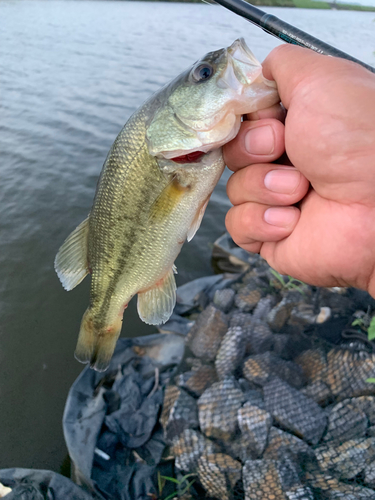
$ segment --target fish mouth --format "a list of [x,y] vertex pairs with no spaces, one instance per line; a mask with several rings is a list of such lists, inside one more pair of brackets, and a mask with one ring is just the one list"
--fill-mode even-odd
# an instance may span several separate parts
[[189,153],[175,157],[170,158],[173,162],[181,164],[194,163],[196,163],[200,161],[207,153],[206,153],[202,151],[194,151]]

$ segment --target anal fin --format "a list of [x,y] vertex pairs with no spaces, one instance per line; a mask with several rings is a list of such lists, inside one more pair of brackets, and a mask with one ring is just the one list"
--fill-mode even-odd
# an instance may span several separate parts
[[76,287],[85,277],[89,272],[88,265],[87,250],[88,228],[88,218],[86,218],[68,237],[60,248],[55,258],[55,262],[54,263],[56,272],[64,288],[69,291]]
[[146,323],[152,325],[158,325],[166,322],[172,314],[176,301],[176,285],[174,275],[177,269],[173,265],[164,278],[153,287],[146,291],[138,293],[138,300],[137,307],[140,318]]

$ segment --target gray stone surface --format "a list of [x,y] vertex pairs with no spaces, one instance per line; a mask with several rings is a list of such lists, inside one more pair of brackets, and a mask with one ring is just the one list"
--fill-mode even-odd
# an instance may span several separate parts
[[289,459],[285,457],[283,460],[278,462],[278,471],[282,489],[285,493],[285,497],[289,500],[314,500],[313,494],[309,487],[302,484],[300,478],[301,472],[298,465]]
[[292,340],[292,338],[290,334],[285,334],[287,333],[280,334],[274,333],[273,336],[273,346],[272,351],[278,356],[282,358],[288,358],[289,356],[290,349],[289,348],[291,344]]
[[259,458],[261,456],[266,445],[269,431],[272,424],[272,418],[269,413],[247,402],[238,410],[238,423],[244,440]]
[[266,353],[250,356],[248,357],[243,366],[243,376],[249,381],[263,386],[276,376],[284,380],[295,387],[299,388],[303,386],[305,382],[305,379],[301,368],[295,363],[291,361],[286,361],[269,352],[264,352]]
[[224,440],[230,439],[238,428],[237,417],[237,413],[245,399],[243,393],[238,387],[238,383],[232,378],[227,378],[214,384],[206,390],[198,400],[199,420],[201,431],[208,437],[212,437]]
[[327,368],[325,381],[330,388],[331,392],[340,400],[352,397],[356,397],[375,394],[375,384],[366,382],[367,378],[375,378],[375,353],[369,353],[365,351],[358,352],[347,349],[332,349],[327,354]]
[[320,492],[318,498],[321,498],[325,500],[360,500],[365,499],[374,500],[374,490],[351,484],[347,484],[340,481],[331,475],[318,473],[316,474],[307,473],[307,480],[311,487]]
[[229,326],[230,327],[240,326],[244,328],[245,327],[251,326],[253,322],[253,319],[252,314],[248,313],[244,313],[239,311],[235,308],[230,315]]
[[322,445],[315,449],[315,454],[322,470],[340,479],[351,479],[364,470],[365,466],[373,461],[375,457],[375,438],[368,438],[366,439],[353,439],[345,442],[339,446]]
[[265,408],[282,427],[287,429],[312,444],[317,444],[321,438],[326,428],[327,422],[327,418],[323,410],[312,400],[308,398],[286,383],[279,379],[275,379],[264,386],[264,394]]
[[300,485],[301,486],[296,486],[292,488],[285,493],[286,498],[289,500],[315,500],[315,498],[312,491],[308,486],[304,486]]
[[289,324],[303,329],[306,325],[313,324],[316,322],[317,315],[314,312],[314,308],[313,304],[307,304],[302,302],[298,304],[292,309],[288,323]]
[[175,458],[175,465],[178,469],[188,473],[195,472],[199,458],[204,454],[211,454],[219,451],[218,445],[206,438],[198,431],[191,429],[185,429],[179,436],[175,436],[172,441],[171,452]]
[[172,385],[166,388],[164,396],[163,408],[161,413],[160,422],[164,431],[164,438],[168,441],[179,435],[182,431],[188,428],[198,428],[198,416],[196,400],[182,389],[176,386]]
[[254,355],[255,354],[261,354],[266,352],[272,350],[274,343],[273,334],[267,324],[253,322],[252,326],[246,330],[246,354]]
[[313,450],[307,443],[293,435],[280,429],[275,427],[271,427],[269,433],[267,445],[263,455],[264,459],[282,460],[286,456],[292,456],[297,463],[303,462],[307,458],[311,458],[315,457]]
[[201,396],[205,390],[217,381],[217,375],[214,367],[207,365],[202,365],[195,370],[190,371],[184,373],[180,375],[178,385],[184,388],[190,393],[196,397]]
[[223,443],[225,453],[226,453],[236,460],[240,460],[243,463],[250,459],[257,459],[258,455],[254,451],[247,439],[241,434],[235,438]]
[[313,494],[309,487],[301,484],[296,464],[287,459],[282,461],[264,460],[250,460],[246,462],[243,468],[243,482],[245,494],[245,500],[314,500]]
[[242,287],[238,292],[235,298],[235,304],[238,309],[243,312],[251,312],[255,307],[261,298],[263,294],[261,289],[259,288],[259,284],[256,280],[252,280],[250,283]]
[[251,404],[252,405],[257,407],[261,409],[264,409],[264,402],[263,395],[262,391],[255,389],[251,389],[245,390],[243,387],[242,389],[244,393],[245,401]]
[[210,497],[211,496],[223,500],[232,500],[235,486],[237,482],[241,479],[241,464],[228,455],[220,453],[204,455],[198,460],[198,477],[200,482]]
[[240,365],[244,357],[245,351],[245,346],[246,340],[243,328],[238,326],[229,328],[222,341],[215,361],[215,366],[218,377],[222,379],[233,374]]
[[301,393],[315,401],[318,404],[322,406],[326,406],[330,401],[332,397],[332,394],[328,386],[322,380],[318,380],[314,382],[301,389]]
[[309,349],[301,353],[294,361],[301,367],[306,378],[309,383],[313,383],[325,379],[327,367],[327,361],[325,352],[321,349]]
[[225,289],[217,290],[214,295],[213,301],[214,305],[225,313],[228,313],[234,304],[235,292],[233,289],[227,288]]
[[281,483],[278,468],[279,462],[274,460],[250,460],[245,463],[243,469],[242,476],[245,495],[245,500],[265,500],[272,499],[283,500],[286,498]]
[[215,358],[222,340],[228,328],[228,318],[223,312],[211,305],[209,305],[198,317],[195,323],[189,332],[186,341],[187,344],[196,357],[203,359],[213,361]]
[[276,303],[276,299],[275,296],[271,295],[267,295],[267,296],[259,300],[253,312],[253,320],[256,322],[260,321],[262,322],[266,321],[266,319],[269,313]]
[[298,292],[292,291],[294,292],[288,292],[283,298],[269,313],[267,317],[267,322],[270,327],[273,331],[278,332],[285,324],[289,318],[291,312],[294,306],[295,306],[301,302],[303,296]]
[[323,438],[324,441],[332,441],[340,443],[351,439],[364,437],[368,426],[368,419],[364,412],[349,402],[352,400],[345,400],[335,405],[331,410],[328,417],[328,424],[326,433]]
[[[364,481],[365,485],[374,489],[375,487],[375,461],[374,461],[364,467]],[[375,491],[374,493],[374,499],[375,497]]]
[[370,425],[375,425],[375,397],[373,396],[359,396],[361,397],[352,398],[350,399],[350,403],[358,408],[365,413],[368,419]]

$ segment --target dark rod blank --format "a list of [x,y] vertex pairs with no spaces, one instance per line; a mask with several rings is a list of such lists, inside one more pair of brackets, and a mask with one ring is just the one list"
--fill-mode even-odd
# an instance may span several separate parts
[[270,14],[268,14],[243,0],[214,0],[219,4],[246,19],[261,28],[266,32],[275,36],[286,42],[308,48],[322,54],[332,56],[343,58],[352,61],[361,65],[375,74],[375,68],[345,53],[293,26]]

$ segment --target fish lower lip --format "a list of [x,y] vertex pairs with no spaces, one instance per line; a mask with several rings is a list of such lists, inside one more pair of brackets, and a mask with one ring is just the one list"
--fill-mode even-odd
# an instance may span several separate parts
[[171,160],[177,163],[183,164],[188,163],[193,163],[198,161],[207,153],[200,151],[196,151],[190,153],[173,158],[171,158]]

